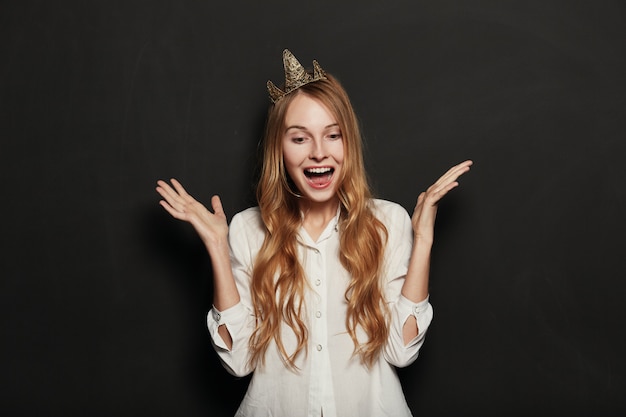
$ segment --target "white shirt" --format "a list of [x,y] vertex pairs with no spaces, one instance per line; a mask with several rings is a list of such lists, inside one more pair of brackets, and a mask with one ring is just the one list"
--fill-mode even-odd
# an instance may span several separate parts
[[[408,212],[398,204],[382,200],[372,200],[373,211],[387,228],[388,237],[382,274],[386,299],[392,313],[388,341],[379,358],[370,369],[362,364],[358,355],[353,356],[354,346],[345,326],[346,312],[345,292],[349,281],[349,275],[339,261],[339,233],[336,227],[339,217],[333,219],[315,243],[303,228],[299,232],[299,256],[311,289],[306,294],[306,323],[308,331],[308,352],[297,357],[298,372],[286,367],[276,346],[272,343],[266,352],[265,365],[251,370],[248,364],[248,342],[254,327],[249,282],[254,261],[264,239],[264,232],[258,207],[245,210],[232,217],[229,233],[232,266],[241,300],[238,304],[222,312],[212,309],[208,315],[207,322],[213,344],[225,368],[236,377],[254,372],[246,394],[235,417],[321,417],[357,417],[411,416],[394,367],[404,367],[415,361],[434,313],[428,299],[415,304],[401,295],[412,247],[413,231]],[[419,335],[405,346],[402,329],[409,315],[416,316]],[[283,342],[288,353],[295,351],[295,338],[288,325],[283,325],[282,334]],[[225,324],[233,340],[232,348],[228,349],[218,333],[218,325]],[[365,340],[364,331],[358,339]]]

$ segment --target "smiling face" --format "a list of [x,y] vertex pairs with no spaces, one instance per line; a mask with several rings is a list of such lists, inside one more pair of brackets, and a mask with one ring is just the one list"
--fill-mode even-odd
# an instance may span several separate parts
[[282,140],[283,157],[286,171],[303,198],[309,202],[319,206],[331,205],[336,207],[338,186],[344,159],[344,147],[341,129],[336,119],[320,101],[300,92],[290,103],[285,116],[285,128]]

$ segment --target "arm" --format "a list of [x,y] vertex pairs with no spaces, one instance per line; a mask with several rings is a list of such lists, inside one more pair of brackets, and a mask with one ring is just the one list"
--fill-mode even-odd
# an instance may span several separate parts
[[[228,238],[228,226],[226,217],[219,196],[213,196],[211,202],[213,214],[186,192],[182,185],[177,180],[171,179],[172,187],[164,181],[158,181],[156,190],[164,198],[159,203],[172,217],[190,223],[196,231],[207,249],[210,256],[214,274],[214,306],[219,310],[225,310],[239,303],[240,298],[235,282],[231,266]],[[225,325],[219,327],[219,334],[228,346],[232,346],[232,339]]]
[[[434,238],[434,225],[439,201],[450,191],[459,185],[457,180],[460,176],[469,171],[473,161],[466,161],[451,168],[430,187],[419,195],[415,209],[411,219],[414,233],[413,247],[406,277],[401,292],[404,297],[413,302],[419,302],[426,299],[428,295],[431,250]],[[404,324],[403,329],[403,335],[404,343],[407,344],[420,334],[415,316],[410,316]]]

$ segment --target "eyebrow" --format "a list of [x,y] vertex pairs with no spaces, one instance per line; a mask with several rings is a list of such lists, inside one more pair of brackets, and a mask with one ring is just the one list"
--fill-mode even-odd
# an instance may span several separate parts
[[[309,131],[308,130],[306,127],[298,125],[291,125],[293,126],[288,126],[285,130],[285,132],[287,132],[292,129],[296,129],[305,131]],[[335,127],[339,127],[339,125],[338,123],[334,123],[324,127],[324,129],[327,129]]]

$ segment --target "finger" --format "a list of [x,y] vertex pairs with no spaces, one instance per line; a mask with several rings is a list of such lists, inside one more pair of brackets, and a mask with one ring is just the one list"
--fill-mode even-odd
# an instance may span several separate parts
[[174,190],[168,190],[166,185],[159,184],[156,188],[157,193],[161,195],[162,198],[168,201],[170,201],[174,198],[172,194]]
[[451,176],[455,181],[462,175],[466,173],[470,170],[471,164],[470,162],[461,164],[456,167],[451,174]]
[[440,178],[436,183],[446,183],[452,181],[456,181],[460,176],[469,171],[473,161],[469,160],[455,166],[451,168],[443,175]]
[[182,220],[186,220],[186,216],[184,212],[179,211],[175,209],[165,201],[162,199],[159,203],[171,216],[177,219]]
[[156,190],[167,202],[170,206],[175,207],[177,210],[182,211],[182,207],[185,205],[185,201],[181,198],[177,192],[170,187],[166,182],[160,181],[157,186]]
[[473,163],[473,161],[469,160],[467,160],[452,167],[441,177],[445,177],[454,176],[468,171]]
[[466,160],[462,162],[458,164],[457,163],[457,167],[469,167],[473,165],[473,161],[471,160]]
[[472,166],[473,165],[473,161],[471,160],[466,160],[450,168],[449,171],[460,170],[464,170]]
[[211,198],[211,202],[213,210],[215,215],[217,215],[221,217],[225,217],[225,215],[221,201],[220,197],[216,195]]
[[418,211],[421,206],[423,203],[426,193],[427,192],[421,192],[418,197],[417,200],[414,210],[414,211]]
[[458,187],[459,183],[456,181],[454,181],[442,187],[437,193],[439,200],[454,188]]
[[470,169],[470,163],[464,163],[456,166],[452,168],[441,177],[431,187],[428,191],[431,191],[435,193],[439,193],[446,188],[449,192],[448,186],[451,184],[457,183],[455,186],[459,185],[457,182],[459,177],[465,173]]
[[425,199],[427,202],[426,204],[430,206],[436,206],[440,202],[442,198],[450,192],[454,188],[458,187],[459,183],[455,181],[454,182],[443,184],[431,190],[426,194]]
[[171,182],[174,188],[174,189],[165,182],[163,181],[159,182],[159,185],[163,186],[164,190],[166,191],[166,195],[164,195],[170,205],[176,210],[182,212],[186,211],[186,208],[194,205],[196,201],[192,196],[188,194],[182,184],[174,178],[172,178]]
[[172,184],[180,196],[185,197],[189,196],[185,189],[180,182],[179,182],[174,178],[171,179]]
[[459,178],[462,175],[469,171],[472,165],[473,165],[473,161],[469,160],[461,163],[457,165],[450,170],[450,177],[454,177],[455,180]]
[[458,186],[459,182],[454,178],[450,178],[448,181],[437,185],[437,187],[435,187],[435,194],[440,194],[448,192],[449,190]]
[[157,183],[157,191],[159,191],[160,194],[162,192],[158,190],[163,190],[165,192],[169,194],[171,194],[175,193],[175,192],[170,185],[166,182],[162,180],[158,180]]
[[160,181],[157,181],[157,191],[162,195],[165,197],[168,196],[172,198],[179,197],[179,193],[175,190],[166,182],[162,180],[158,180]]

